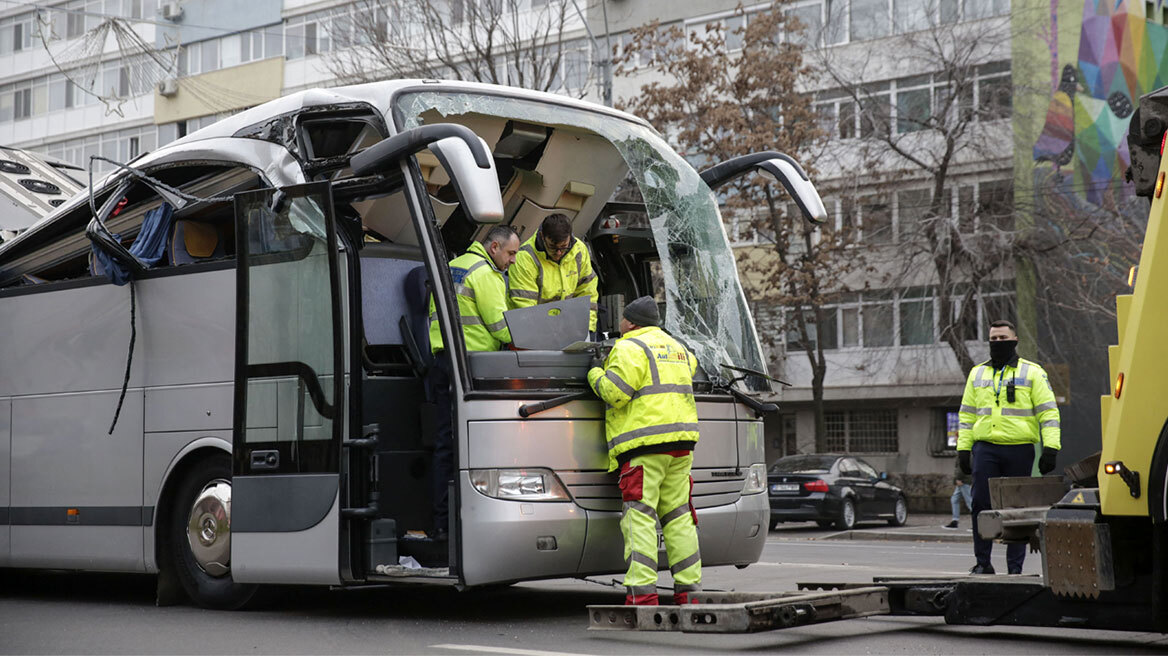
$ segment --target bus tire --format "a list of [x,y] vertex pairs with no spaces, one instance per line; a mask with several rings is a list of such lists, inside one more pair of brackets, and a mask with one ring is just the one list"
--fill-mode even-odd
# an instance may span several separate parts
[[[223,610],[240,609],[255,596],[258,586],[233,582],[230,572],[230,509],[231,468],[229,454],[219,454],[198,462],[185,473],[178,486],[170,512],[170,524],[168,528],[169,564],[187,595],[199,607]],[[192,542],[197,545],[199,556],[195,553]],[[227,504],[222,503],[226,494]]]

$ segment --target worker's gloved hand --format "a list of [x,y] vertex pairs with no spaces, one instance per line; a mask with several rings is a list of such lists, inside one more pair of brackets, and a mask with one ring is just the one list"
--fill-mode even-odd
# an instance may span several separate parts
[[1041,454],[1038,465],[1039,472],[1044,475],[1054,470],[1056,465],[1056,461],[1059,449],[1048,447],[1044,447]]
[[599,353],[593,352],[590,362],[590,369],[592,368],[599,367],[603,368],[605,360]]
[[958,451],[958,464],[961,472],[966,475],[970,475],[972,472],[971,457],[971,452],[967,450],[963,451]]

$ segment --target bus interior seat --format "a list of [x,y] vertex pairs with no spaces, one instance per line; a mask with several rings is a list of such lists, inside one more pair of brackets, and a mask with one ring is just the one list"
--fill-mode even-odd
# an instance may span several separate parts
[[170,264],[175,265],[183,265],[213,259],[218,259],[226,256],[226,248],[216,225],[204,222],[189,220],[177,220],[175,225],[170,244]]
[[429,369],[432,361],[429,338],[429,302],[431,283],[425,265],[419,265],[409,271],[404,281],[405,308],[407,312],[401,318],[402,336],[407,342],[406,346],[422,374]]
[[363,256],[361,260],[362,316],[364,331],[364,357],[366,370],[371,374],[394,376],[413,376],[421,374],[408,357],[400,319],[409,306],[405,283],[409,272],[418,265],[414,261],[389,257]]

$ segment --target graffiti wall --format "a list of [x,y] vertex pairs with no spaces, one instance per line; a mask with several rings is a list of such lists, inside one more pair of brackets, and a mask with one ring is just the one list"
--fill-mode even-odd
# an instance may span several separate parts
[[1031,3],[1028,11],[1015,12],[1016,54],[1031,52],[1050,66],[1031,66],[1025,73],[1029,79],[1014,81],[1039,93],[1046,88],[1047,105],[1040,132],[1031,140],[1029,156],[1036,189],[1056,187],[1096,206],[1113,205],[1126,190],[1117,185],[1129,164],[1126,133],[1138,96],[1168,84],[1168,27],[1164,26],[1164,0],[1044,0]]

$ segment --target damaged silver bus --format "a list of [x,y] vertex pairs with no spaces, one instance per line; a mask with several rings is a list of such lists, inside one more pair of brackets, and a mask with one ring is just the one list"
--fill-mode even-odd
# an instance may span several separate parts
[[[641,119],[589,103],[517,89],[435,81],[394,81],[297,93],[235,115],[120,167],[0,248],[0,469],[11,474],[0,490],[0,566],[159,573],[160,601],[186,594],[203,607],[238,608],[264,583],[352,584],[424,579],[466,586],[621,572],[620,493],[606,466],[602,403],[586,394],[587,353],[555,351],[466,352],[447,263],[497,222],[510,224],[526,239],[549,213],[565,212],[591,251],[600,283],[600,331],[614,331],[624,300],[651,293],[664,303],[665,328],[690,346],[702,364],[695,386],[702,435],[692,472],[703,563],[747,565],[758,560],[765,541],[768,510],[760,403],[752,395],[770,389],[763,358],[711,187],[756,169],[781,181],[809,219],[823,218],[818,196],[798,165],[776,152],[738,158],[699,174]],[[426,325],[431,291],[455,375],[455,463],[449,542],[429,541],[434,413],[423,383],[430,360]],[[399,564],[408,555],[422,568]]]

